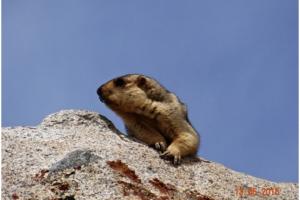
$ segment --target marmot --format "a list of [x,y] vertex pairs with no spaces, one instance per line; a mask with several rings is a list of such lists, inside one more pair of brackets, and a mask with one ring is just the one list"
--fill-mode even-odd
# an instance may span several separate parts
[[130,74],[115,78],[107,82],[98,88],[97,93],[101,102],[103,102],[118,115],[123,119],[128,135],[132,136],[153,147],[162,152],[161,157],[173,157],[174,161],[174,164],[179,164],[182,157],[196,154],[199,144],[199,136],[195,129],[192,126],[188,119],[186,106],[179,100],[177,96],[167,90],[155,80],[144,75],[134,74]]

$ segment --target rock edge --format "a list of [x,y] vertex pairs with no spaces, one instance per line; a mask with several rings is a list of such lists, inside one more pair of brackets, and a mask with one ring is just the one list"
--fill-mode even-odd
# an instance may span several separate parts
[[215,162],[203,162],[204,159],[185,159],[181,166],[175,167],[168,161],[160,159],[156,151],[121,134],[108,119],[95,112],[80,110],[65,110],[47,116],[40,125],[33,127],[2,128],[2,199],[9,199],[102,199],[154,199],[158,200],[177,199],[205,200],[232,199],[298,199],[298,184],[292,183],[275,183],[231,170]]

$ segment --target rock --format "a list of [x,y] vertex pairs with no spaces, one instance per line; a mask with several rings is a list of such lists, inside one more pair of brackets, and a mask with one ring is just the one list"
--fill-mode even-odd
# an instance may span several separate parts
[[154,150],[121,134],[108,119],[94,112],[74,110],[66,110],[51,115],[45,118],[41,124],[35,127],[2,128],[2,199],[62,199],[66,200],[83,199],[140,199],[145,200],[149,199],[158,200],[176,199],[181,200],[185,199],[194,200],[253,199],[298,199],[298,183],[275,183],[231,170],[218,163],[207,161],[202,158],[185,158],[180,166],[175,167],[168,161],[160,159],[158,153]]
[[83,150],[79,149],[80,150],[76,150],[69,153],[61,160],[55,163],[50,167],[49,172],[51,173],[59,171],[70,168],[77,168],[82,166],[83,165],[87,165],[91,162],[95,161],[95,160],[99,157],[93,154],[92,155],[92,151],[87,149]]

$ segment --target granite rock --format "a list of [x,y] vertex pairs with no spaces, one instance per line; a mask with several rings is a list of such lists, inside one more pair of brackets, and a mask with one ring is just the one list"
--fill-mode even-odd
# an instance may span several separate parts
[[298,199],[298,183],[276,183],[234,171],[220,164],[200,158],[185,158],[180,166],[175,166],[169,161],[160,159],[158,152],[139,142],[135,141],[120,133],[108,119],[94,112],[79,110],[64,110],[46,117],[41,124],[35,127],[11,127],[2,128],[2,199],[47,199],[51,200],[58,199],[66,200],[81,199],[126,199],[159,200],[176,199],[181,200],[188,199],[192,200],[255,199],[282,199],[293,200]]

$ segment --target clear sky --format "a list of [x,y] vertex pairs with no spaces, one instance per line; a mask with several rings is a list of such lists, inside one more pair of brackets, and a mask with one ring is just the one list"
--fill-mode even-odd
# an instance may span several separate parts
[[98,112],[108,117],[122,130],[124,130],[121,120],[99,101],[95,91],[99,85],[117,76],[129,73],[141,73],[156,78],[167,88],[178,95],[188,106],[190,120],[201,135],[202,141],[199,155],[222,164],[235,170],[273,181],[290,182],[298,182],[298,31],[297,0],[226,0],[203,1],[199,0],[182,1],[172,0],[155,1],[135,0],[96,0],[3,0],[2,7],[2,126],[37,125],[46,115],[64,109],[85,109]]

